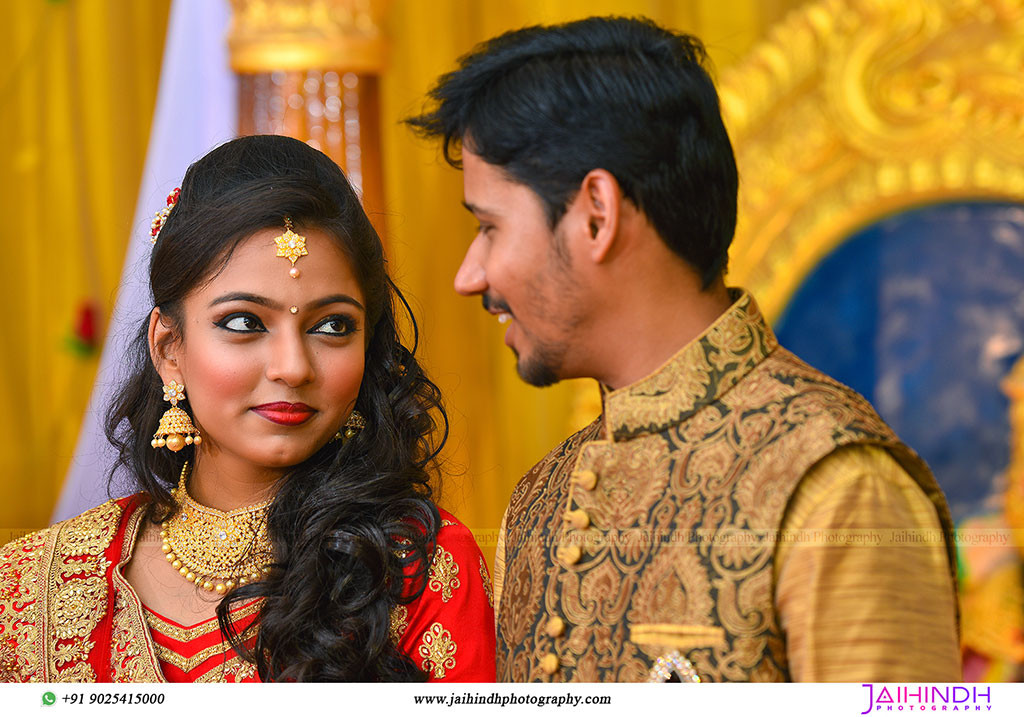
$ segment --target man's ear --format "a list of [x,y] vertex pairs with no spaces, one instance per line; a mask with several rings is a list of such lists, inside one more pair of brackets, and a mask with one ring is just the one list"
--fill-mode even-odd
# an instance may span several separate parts
[[605,169],[593,169],[584,177],[576,200],[585,222],[588,235],[587,249],[590,259],[595,263],[603,263],[609,256],[619,232],[620,208],[622,197],[621,188],[613,175]]
[[149,348],[152,361],[157,372],[165,384],[173,380],[183,383],[179,367],[177,354],[180,347],[180,342],[168,319],[161,314],[159,307],[155,307],[151,312],[148,332]]

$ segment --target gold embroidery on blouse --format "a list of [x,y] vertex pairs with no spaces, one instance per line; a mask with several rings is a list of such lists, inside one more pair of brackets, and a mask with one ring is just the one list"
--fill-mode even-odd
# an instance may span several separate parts
[[72,642],[68,644],[59,644],[54,648],[53,659],[56,665],[62,666],[70,662],[81,661],[87,661],[89,653],[96,644],[91,641],[86,641],[82,642]]
[[156,649],[161,660],[187,673],[191,671],[212,657],[226,654],[233,649],[227,641],[223,641],[200,651],[191,657],[187,658],[168,647],[156,643]]
[[39,565],[50,530],[43,530],[22,537],[6,545],[0,553],[0,682],[40,681],[38,671],[41,665],[33,646],[39,643],[38,636],[39,617],[38,584]]
[[[60,586],[54,595],[51,613],[53,620],[53,635],[58,640],[71,640],[76,637],[87,638],[98,623],[97,611],[103,609],[100,605],[100,597],[106,595],[106,582],[102,577],[93,576],[80,580],[70,581]],[[68,654],[72,645],[55,646],[54,653]]]
[[75,662],[72,667],[63,670],[59,672],[55,672],[51,681],[55,683],[80,683],[95,682],[96,678],[95,673],[91,667],[87,662]]
[[[235,656],[226,662],[222,671],[218,679],[200,680],[203,681],[226,683],[230,681],[236,683],[240,683],[255,676],[257,672],[256,665],[244,660],[239,656]],[[212,670],[206,675],[215,675],[216,671]]]
[[485,592],[489,603],[492,608],[494,608],[494,595],[492,582],[487,570],[483,557],[479,556],[479,570]]
[[[189,642],[197,638],[219,631],[220,627],[217,619],[210,619],[198,625],[186,628],[175,625],[163,619],[148,609],[144,611],[145,619],[151,629],[180,642]],[[231,612],[233,622],[249,616],[259,611],[263,598],[258,598]]]
[[111,680],[116,683],[166,682],[160,669],[151,634],[144,621],[142,606],[136,594],[120,572],[120,568],[127,564],[132,556],[141,524],[146,512],[145,504],[140,504],[128,519],[120,558],[113,571],[112,582],[115,593],[115,606],[112,621]]
[[240,683],[255,676],[257,672],[255,664],[247,662],[237,655],[214,667],[201,675],[196,676],[191,680],[195,684],[226,683]]
[[442,519],[441,522],[441,527],[456,526],[459,524],[455,522],[447,519]]
[[122,510],[113,500],[108,502],[67,521],[60,525],[59,548],[60,554],[63,558],[84,556],[88,557],[101,555],[111,543]]
[[[48,664],[49,679],[56,682],[86,682],[95,680],[95,673],[86,660],[91,645],[87,639],[100,623],[106,612],[106,573],[111,563],[102,555],[112,541],[117,529],[122,510],[115,501],[108,502],[54,527],[57,532],[52,566],[47,577],[50,633]],[[68,663],[68,667],[58,671],[58,666]],[[70,645],[62,645],[57,641],[71,641]]]
[[442,601],[446,603],[451,599],[453,590],[460,587],[460,581],[458,577],[459,567],[451,554],[438,544],[428,575],[428,588],[433,591],[441,593]]
[[394,645],[398,645],[408,626],[408,608],[404,605],[397,605],[390,610],[389,638]]
[[113,623],[111,659],[112,681],[116,683],[128,683],[151,682],[155,676],[147,673],[142,656],[142,643],[137,638],[133,639],[133,628],[130,607],[124,596],[123,590],[116,589]]
[[423,658],[420,668],[439,679],[444,679],[447,670],[454,669],[456,664],[455,655],[457,651],[457,646],[450,632],[442,627],[442,623],[436,622],[423,634],[418,651],[418,655]]

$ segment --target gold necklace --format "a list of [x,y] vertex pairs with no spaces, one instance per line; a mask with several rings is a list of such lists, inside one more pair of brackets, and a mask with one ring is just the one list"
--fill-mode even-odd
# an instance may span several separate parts
[[271,500],[228,512],[224,512],[197,504],[186,490],[187,461],[183,467],[177,488],[170,491],[179,509],[174,516],[161,524],[162,551],[170,564],[187,580],[206,590],[223,594],[238,586],[260,579],[269,572],[268,564],[273,561],[273,552],[267,532],[266,520]]

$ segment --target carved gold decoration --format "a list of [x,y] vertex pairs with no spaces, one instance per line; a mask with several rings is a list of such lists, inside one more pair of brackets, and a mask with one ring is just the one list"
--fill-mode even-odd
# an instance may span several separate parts
[[260,73],[318,68],[341,68],[354,72],[378,73],[384,66],[386,47],[381,27],[389,3],[385,0],[232,0],[233,15],[228,37],[232,69],[239,73]]
[[[1003,389],[1010,399],[1010,409],[1009,414],[1011,430],[1010,462],[1007,472],[1007,489],[1005,501],[1005,509],[1007,524],[1015,531],[1014,535],[1021,535],[1024,530],[1024,358],[1020,358],[1002,383]],[[1024,555],[1024,545],[1019,541],[1014,541],[1019,551]]]
[[729,281],[754,293],[769,319],[775,319],[809,271],[852,232],[891,212],[927,202],[972,198],[1024,201],[1024,6],[1021,0],[818,0],[790,13],[744,60],[721,73],[720,91],[723,113],[733,141],[741,178],[738,227],[731,255]]

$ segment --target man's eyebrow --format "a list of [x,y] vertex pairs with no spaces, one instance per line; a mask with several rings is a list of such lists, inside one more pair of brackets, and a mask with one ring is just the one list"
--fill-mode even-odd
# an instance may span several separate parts
[[[243,292],[232,292],[216,298],[210,302],[210,308],[219,304],[235,301],[240,301],[252,303],[263,306],[273,310],[282,310],[282,305],[264,296]],[[335,303],[346,303],[352,305],[365,313],[365,308],[358,300],[348,294],[333,294],[307,303],[307,308],[315,309]]]
[[494,216],[499,214],[493,209],[477,206],[463,199],[462,205],[473,214],[477,216],[481,215]]

